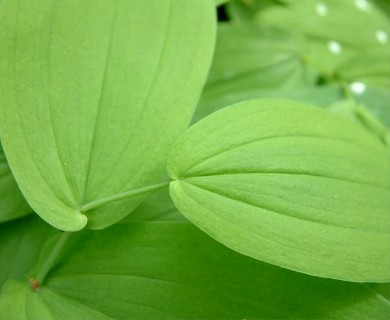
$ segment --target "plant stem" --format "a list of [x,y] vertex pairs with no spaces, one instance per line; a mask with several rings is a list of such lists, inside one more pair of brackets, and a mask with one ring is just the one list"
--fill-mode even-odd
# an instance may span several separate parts
[[164,182],[149,186],[121,193],[104,198],[93,201],[82,206],[81,205],[80,211],[82,212],[86,212],[94,209],[109,203],[124,199],[152,191],[157,190],[169,185],[170,181],[166,181]]
[[66,242],[71,234],[71,232],[63,232],[44,263],[37,276],[35,280],[39,287],[42,284],[45,278],[53,265],[53,264],[58,256],[58,255],[64,246]]
[[351,92],[351,91],[348,85],[345,81],[341,82],[340,81],[340,85],[342,89],[344,95],[348,100],[352,100],[356,102],[356,100]]

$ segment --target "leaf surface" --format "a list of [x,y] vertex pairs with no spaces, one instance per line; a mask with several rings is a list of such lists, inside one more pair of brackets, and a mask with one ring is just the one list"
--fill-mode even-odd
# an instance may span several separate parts
[[4,154],[1,143],[0,144],[0,222],[4,222],[7,221],[24,216],[32,212],[32,210],[29,206],[21,193],[11,172]]
[[183,215],[178,211],[169,195],[169,186],[161,189],[150,193],[148,197],[136,208],[132,214],[127,216],[121,221],[126,223],[131,222],[161,221],[186,221]]
[[35,320],[58,319],[63,320],[86,319],[285,319],[385,319],[390,311],[389,302],[366,286],[307,276],[269,265],[231,251],[201,232],[194,226],[184,223],[146,223],[142,224],[119,224],[101,232],[84,231],[80,234],[74,234],[57,263],[38,292],[32,291],[25,282],[10,280],[3,288],[0,300],[0,317],[7,320],[22,319]]
[[390,23],[385,14],[369,1],[365,0],[329,0],[317,1],[304,0],[292,2],[286,6],[273,6],[258,13],[254,20],[259,24],[270,26],[290,32],[301,37],[303,34],[306,38],[306,46],[304,50],[307,56],[307,62],[321,71],[337,80],[347,80],[360,81],[372,85],[380,85],[386,88],[390,85],[390,41]]
[[6,280],[10,279],[23,280],[31,276],[30,272],[34,266],[37,260],[42,247],[44,243],[59,231],[53,228],[39,218],[34,214],[29,216],[15,221],[11,221],[0,225],[0,288]]
[[168,172],[173,181],[170,186],[171,195],[177,208],[191,221],[214,238],[236,251],[276,265],[314,275],[352,281],[364,281],[385,282],[390,280],[390,172],[389,149],[377,136],[359,125],[332,114],[322,109],[285,100],[254,100],[241,103],[221,110],[205,118],[186,131],[175,144],[168,160]]
[[2,75],[0,109],[2,116],[0,127],[3,145],[16,180],[33,209],[43,218],[57,228],[72,231],[82,229],[87,223],[90,228],[101,229],[118,221],[135,208],[146,195],[139,195],[84,212],[83,207],[95,202],[158,183],[164,176],[164,167],[168,151],[180,132],[187,128],[206,76],[212,55],[215,33],[215,5],[210,0],[166,0],[156,1],[130,0],[64,1],[44,0],[37,3],[26,0],[16,1],[2,1],[0,12],[0,71]]

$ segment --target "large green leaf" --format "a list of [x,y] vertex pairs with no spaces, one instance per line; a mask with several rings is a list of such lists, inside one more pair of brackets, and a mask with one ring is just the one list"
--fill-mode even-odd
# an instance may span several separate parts
[[145,196],[140,195],[95,208],[96,201],[105,203],[104,199],[115,199],[116,195],[132,191],[159,182],[163,176],[167,152],[179,133],[187,126],[200,93],[211,59],[215,34],[215,3],[208,0],[163,0],[155,1],[133,0],[66,0],[20,1],[6,0],[0,6],[0,111],[2,115],[0,127],[3,146],[16,180],[33,209],[43,218],[55,227],[65,230],[79,230],[87,224],[94,229],[103,228],[119,220],[136,207]]
[[186,131],[175,144],[169,158],[167,168],[172,179],[170,191],[175,204],[186,217],[211,236],[238,252],[287,268],[319,276],[354,281],[375,281],[382,282],[390,280],[390,152],[388,146],[365,128],[319,108],[283,100],[253,100],[223,109],[202,120]]
[[235,253],[219,244],[189,224],[177,223],[147,223],[143,224],[120,224],[99,232],[87,231],[73,235],[63,253],[39,290],[34,292],[25,281],[9,281],[4,285],[0,299],[0,318],[9,320],[20,319],[36,320],[143,319],[351,319],[386,319],[390,311],[390,303],[365,285],[348,283],[311,277],[274,267]]
[[1,143],[0,144],[0,222],[8,221],[17,218],[24,216],[32,212],[32,210],[29,206],[21,193],[11,172],[4,154]]

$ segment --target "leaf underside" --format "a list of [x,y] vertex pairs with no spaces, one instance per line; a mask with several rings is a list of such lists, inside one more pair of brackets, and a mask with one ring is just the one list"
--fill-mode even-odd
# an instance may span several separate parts
[[390,280],[390,167],[388,146],[365,128],[321,109],[284,100],[253,100],[223,109],[202,120],[185,132],[175,144],[169,158],[167,167],[171,179],[170,192],[176,206],[187,218],[211,236],[236,251],[276,265],[314,275],[352,281],[364,281],[385,282]]
[[121,201],[117,201],[82,214],[80,208],[95,201],[157,183],[164,177],[164,167],[168,151],[179,133],[187,127],[204,82],[211,59],[215,34],[214,2],[206,0],[163,0],[155,2],[139,0],[81,0],[44,0],[37,3],[26,0],[16,1],[2,1],[0,12],[0,72],[2,76],[0,104],[0,133],[10,166],[20,187],[31,206],[45,221],[62,230],[79,230],[87,224],[90,228],[99,229],[115,223],[135,208],[145,196],[140,195]]

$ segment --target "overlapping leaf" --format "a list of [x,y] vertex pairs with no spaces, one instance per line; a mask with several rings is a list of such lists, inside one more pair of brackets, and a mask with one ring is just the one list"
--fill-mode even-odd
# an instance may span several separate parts
[[29,273],[36,263],[43,244],[50,238],[59,232],[34,215],[28,217],[14,221],[5,223],[0,225],[0,288],[8,279],[21,280],[27,280],[31,274]]
[[[266,96],[289,97],[297,91],[308,90],[308,87],[314,86],[315,74],[311,74],[303,64],[301,58],[300,42],[281,32],[258,27],[244,28],[236,24],[228,23],[222,23],[218,28],[216,48],[206,87],[203,92],[201,101],[194,117],[195,121],[199,119],[218,108],[243,100],[256,97]],[[299,91],[296,95],[300,96]]]
[[314,278],[268,265],[233,252],[208,237],[191,225],[183,223],[147,223],[143,224],[120,224],[100,232],[84,231],[80,234],[75,234],[40,289],[36,291],[31,290],[26,281],[8,281],[3,287],[0,301],[0,318],[10,320],[20,319],[39,320],[53,319],[57,320],[134,319],[351,319],[386,319],[390,309],[390,303],[364,285]]
[[0,222],[8,221],[16,218],[24,216],[32,212],[32,210],[27,203],[20,191],[11,172],[4,154],[2,147],[0,142]]
[[320,72],[325,81],[361,81],[365,84],[387,87],[390,85],[390,68],[389,64],[390,58],[390,24],[385,10],[380,10],[371,0],[332,0],[312,1],[308,0],[296,1],[286,1],[286,5],[281,5],[279,1],[271,1],[253,0],[233,2],[229,4],[229,12],[234,22],[253,29],[254,25],[277,29],[300,39],[305,39],[300,48],[305,64]]
[[360,94],[354,94],[354,96],[358,102],[363,104],[370,108],[371,112],[390,130],[390,110],[389,106],[390,96],[390,89],[384,89],[384,88],[368,86],[364,92]]
[[[310,64],[326,73],[336,73],[336,79],[357,80],[362,80],[369,84],[380,84],[387,88],[390,84],[390,41],[390,23],[386,16],[368,0],[329,0],[317,1],[303,0],[294,2],[287,7],[272,7],[259,13],[256,18],[258,23],[268,25],[300,35],[305,35],[307,39],[307,46],[305,50]],[[370,60],[370,68],[365,65],[364,60]]]
[[253,100],[223,109],[202,120],[189,129],[178,139],[170,155],[167,166],[170,177],[174,180],[170,187],[172,197],[179,210],[190,220],[214,238],[236,251],[280,266],[314,275],[353,281],[373,281],[384,282],[390,280],[390,151],[385,142],[363,127],[321,109],[283,100]]
[[[204,82],[211,58],[215,33],[214,2],[206,0],[164,0],[158,1],[130,0],[64,1],[46,0],[38,2],[3,0],[0,10],[0,111],[2,115],[0,126],[3,145],[12,170],[21,189],[35,211],[53,226],[65,230],[79,230],[88,223],[89,227],[97,229],[106,227],[122,218],[139,204],[144,195],[138,195],[126,200],[113,202],[98,208],[87,204],[157,183],[162,179],[167,152],[179,133],[187,126]],[[95,208],[87,212],[82,208]]]

